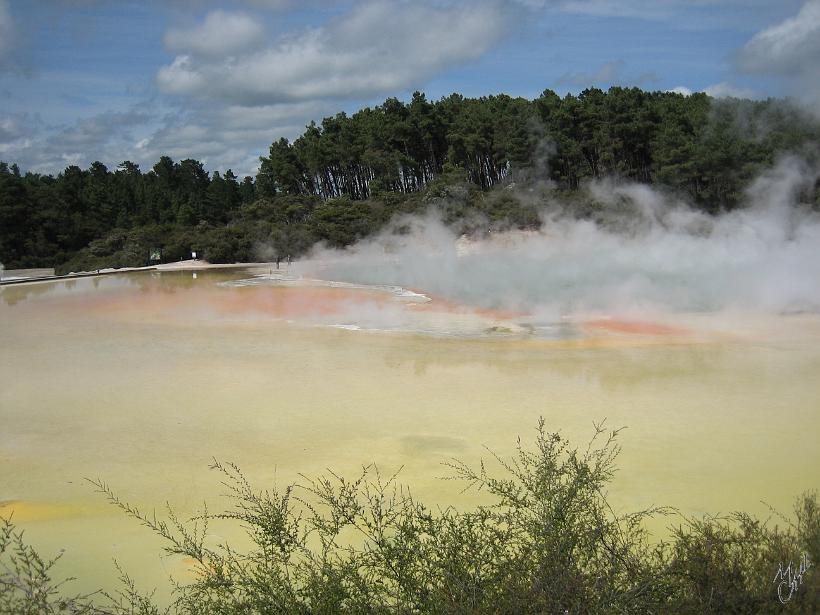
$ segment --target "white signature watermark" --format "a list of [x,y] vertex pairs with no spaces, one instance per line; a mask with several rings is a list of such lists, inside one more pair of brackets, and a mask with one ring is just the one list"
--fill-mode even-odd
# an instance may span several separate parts
[[790,601],[792,597],[802,583],[804,574],[812,565],[808,558],[807,554],[803,553],[798,566],[793,566],[791,560],[785,568],[781,562],[773,582],[777,584],[777,596],[781,603],[785,604]]

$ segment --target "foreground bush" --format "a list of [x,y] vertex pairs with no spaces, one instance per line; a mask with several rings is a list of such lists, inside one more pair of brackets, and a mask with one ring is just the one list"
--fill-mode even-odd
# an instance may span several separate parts
[[[167,552],[194,560],[197,580],[175,588],[175,600],[166,612],[184,614],[350,613],[534,613],[820,613],[820,574],[810,566],[794,589],[781,585],[781,601],[775,576],[781,566],[820,561],[820,516],[815,493],[799,497],[793,520],[775,516],[782,525],[763,522],[741,513],[725,518],[682,519],[668,543],[652,544],[643,527],[648,516],[673,513],[659,508],[619,515],[608,503],[605,488],[614,475],[618,434],[599,427],[587,448],[575,449],[558,434],[547,432],[541,422],[532,450],[519,444],[516,455],[508,460],[496,457],[499,477],[489,472],[483,463],[477,468],[453,461],[451,478],[488,493],[493,503],[468,511],[432,510],[417,500],[403,487],[371,466],[352,482],[332,473],[282,490],[256,492],[234,465],[214,462],[232,496],[233,508],[219,515],[206,514],[184,525],[171,512],[167,521],[145,514],[121,500],[101,480],[93,483],[111,502],[165,539]],[[126,573],[120,591],[67,599],[49,575],[53,562],[42,560],[7,520],[0,530],[0,613],[160,613],[149,596],[140,595]],[[243,553],[204,545],[209,519],[233,520],[246,528],[255,548]]]

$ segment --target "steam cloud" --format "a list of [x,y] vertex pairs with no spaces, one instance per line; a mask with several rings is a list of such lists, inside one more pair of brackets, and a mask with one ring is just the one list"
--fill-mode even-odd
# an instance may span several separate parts
[[356,283],[397,285],[471,305],[524,312],[536,320],[578,315],[609,314],[629,315],[663,312],[711,312],[725,310],[768,313],[820,312],[820,216],[805,200],[805,195],[811,194],[820,172],[799,158],[789,157],[758,178],[747,190],[745,207],[719,216],[710,216],[645,185],[598,181],[589,184],[586,191],[602,206],[591,218],[579,219],[558,201],[543,204],[541,231],[488,233],[479,240],[460,238],[434,215],[398,221],[411,231],[401,236],[389,231],[342,251],[318,250],[316,255],[322,263],[321,277]]

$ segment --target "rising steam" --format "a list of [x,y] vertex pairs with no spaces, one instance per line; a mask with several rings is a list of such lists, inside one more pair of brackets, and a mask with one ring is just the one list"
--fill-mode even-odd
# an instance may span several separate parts
[[586,186],[589,196],[601,206],[591,216],[581,220],[566,206],[553,200],[542,203],[543,227],[538,231],[485,232],[481,238],[458,237],[434,214],[398,222],[410,231],[402,235],[389,231],[343,251],[317,250],[316,257],[325,264],[315,273],[323,278],[358,283],[397,285],[466,304],[489,308],[513,310],[546,320],[574,315],[737,310],[777,314],[820,311],[820,216],[804,198],[811,194],[820,173],[801,159],[786,158],[756,180],[747,190],[744,208],[717,216],[708,215],[645,185],[597,181]]

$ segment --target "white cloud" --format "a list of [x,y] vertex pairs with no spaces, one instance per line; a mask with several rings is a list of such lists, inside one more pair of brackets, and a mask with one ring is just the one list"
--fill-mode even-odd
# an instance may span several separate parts
[[738,53],[737,62],[740,69],[748,73],[764,74],[782,78],[791,86],[791,91],[797,98],[810,105],[811,110],[817,114],[820,103],[820,0],[808,0],[797,14],[756,34]]
[[191,96],[246,105],[262,105],[328,98],[361,98],[390,93],[419,85],[441,70],[479,58],[500,39],[505,29],[504,11],[499,3],[466,4],[462,3],[436,8],[419,4],[378,0],[359,5],[343,16],[323,26],[282,38],[270,47],[235,57],[206,61],[192,53],[178,56],[171,64],[160,69],[157,78],[160,88],[166,93]]
[[739,55],[739,65],[745,70],[751,72],[789,74],[801,75],[808,71],[820,71],[820,0],[808,0],[797,15],[758,33],[744,46]]
[[17,162],[23,170],[55,174],[72,164],[86,168],[96,159],[114,169],[122,160],[130,160],[139,164],[143,171],[149,170],[163,154],[178,160],[192,158],[202,161],[207,170],[226,171],[229,167],[238,175],[255,175],[259,165],[258,155],[266,152],[271,143],[283,136],[293,138],[302,133],[306,124],[333,113],[336,109],[320,104],[289,104],[249,108],[234,106],[208,106],[188,108],[184,111],[172,111],[147,101],[143,101],[132,109],[119,112],[111,111],[86,117],[62,127],[46,126],[38,116],[30,114],[0,115],[0,160]]
[[[738,87],[726,82],[720,82],[699,90],[714,98],[727,98],[756,99],[760,97],[754,90]],[[684,86],[678,86],[667,91],[667,92],[680,94],[684,96],[691,96],[694,92],[691,88]]]
[[27,125],[28,121],[28,117],[21,114],[11,116],[0,117],[0,159],[5,160],[16,160],[13,155],[23,149],[30,147],[32,143],[31,138],[31,128]]
[[185,29],[175,28],[168,31],[164,38],[165,46],[172,52],[205,56],[219,56],[244,51],[254,47],[262,41],[265,35],[264,27],[257,21],[244,13],[229,13],[219,9],[208,14],[202,23],[192,28]]
[[136,143],[132,158],[148,169],[162,155],[168,155],[175,159],[194,158],[201,161],[207,169],[224,171],[230,168],[238,175],[255,175],[259,165],[259,155],[265,153],[272,142],[282,137],[294,138],[303,132],[306,124],[331,114],[336,110],[334,106],[318,102],[306,103],[281,104],[251,107],[231,105],[207,105],[168,115],[161,124],[149,135]]
[[[58,128],[45,125],[38,115],[18,114],[0,118],[0,157],[17,162],[23,169],[47,173],[58,173],[71,164],[86,166],[98,159],[111,166],[130,156],[133,132],[149,123],[152,117],[148,110],[136,109],[119,112],[107,112],[83,118],[69,125]],[[136,107],[146,107],[142,104]]]
[[747,88],[740,88],[726,82],[721,82],[704,88],[705,93],[715,98],[730,98],[753,99],[759,98],[755,91]]

